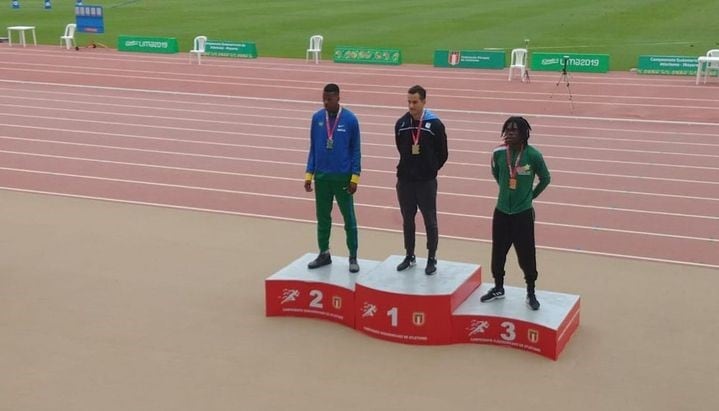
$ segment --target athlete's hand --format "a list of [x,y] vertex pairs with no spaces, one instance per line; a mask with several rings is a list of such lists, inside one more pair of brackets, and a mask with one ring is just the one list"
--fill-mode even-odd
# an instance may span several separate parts
[[312,181],[310,180],[305,180],[304,184],[304,188],[306,192],[311,192],[313,191],[312,186]]
[[350,182],[347,188],[347,192],[350,194],[354,194],[356,192],[357,188],[357,184],[353,182]]

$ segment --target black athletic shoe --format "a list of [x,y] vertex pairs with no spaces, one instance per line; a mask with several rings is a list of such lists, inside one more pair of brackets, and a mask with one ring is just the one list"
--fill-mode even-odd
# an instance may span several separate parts
[[540,308],[540,304],[536,297],[534,293],[530,293],[532,294],[527,294],[526,302],[528,306],[530,309],[535,311],[539,309]]
[[484,303],[485,302],[489,302],[498,299],[503,299],[505,296],[505,292],[503,288],[494,287],[491,289],[484,295],[480,298],[480,301]]
[[427,264],[425,270],[425,274],[427,275],[431,275],[435,274],[436,270],[437,260],[434,258],[428,258],[427,260]]
[[309,269],[314,269],[327,265],[331,264],[331,256],[329,252],[325,252],[319,254],[316,259],[307,264]]
[[359,272],[360,268],[358,264],[357,259],[356,257],[350,257],[349,260],[349,270],[351,273],[355,273]]
[[409,255],[404,258],[404,260],[396,267],[397,271],[402,271],[416,264],[416,259],[414,255]]

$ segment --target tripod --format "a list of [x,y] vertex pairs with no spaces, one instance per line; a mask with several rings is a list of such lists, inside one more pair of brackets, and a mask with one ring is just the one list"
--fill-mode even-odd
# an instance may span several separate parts
[[559,86],[563,81],[566,86],[569,98],[570,106],[572,113],[574,108],[573,103],[573,98],[570,86],[570,77],[567,68],[569,56],[563,56],[562,61],[562,71],[561,69],[560,77],[555,86],[555,88],[550,97],[551,99]]

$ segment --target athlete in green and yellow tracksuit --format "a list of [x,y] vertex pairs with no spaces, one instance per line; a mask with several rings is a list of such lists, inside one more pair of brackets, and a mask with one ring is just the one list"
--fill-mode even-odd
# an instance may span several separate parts
[[335,198],[344,219],[347,246],[349,251],[349,271],[354,272],[360,271],[357,262],[358,234],[356,217],[354,209],[353,195],[356,191],[361,169],[360,132],[359,123],[353,112],[339,105],[339,87],[335,84],[329,84],[324,88],[323,95],[324,108],[313,114],[310,135],[310,144],[305,179],[305,191],[312,191],[312,179],[315,183],[315,192],[317,225],[317,239],[320,253],[317,258],[308,264],[308,268],[314,269],[331,263],[329,244],[331,228],[331,211]]

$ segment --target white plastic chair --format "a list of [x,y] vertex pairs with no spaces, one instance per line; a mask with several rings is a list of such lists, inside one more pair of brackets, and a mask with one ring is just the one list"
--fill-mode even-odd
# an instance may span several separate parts
[[[706,82],[711,70],[716,71],[719,75],[719,62],[707,62],[704,73],[704,84]],[[712,57],[719,58],[719,49],[710,49],[706,54],[707,57]]]
[[60,45],[62,46],[64,40],[66,49],[76,48],[76,45],[74,36],[76,29],[76,24],[72,23],[66,25],[64,33],[60,38]]
[[309,46],[306,52],[306,62],[309,61],[309,57],[311,53],[314,55],[315,64],[318,64],[321,57],[322,46],[323,40],[323,36],[319,35],[314,35],[310,37]]
[[512,74],[514,69],[519,69],[521,77],[521,81],[524,82],[526,77],[527,77],[526,72],[527,57],[528,53],[527,49],[522,48],[512,49],[509,70],[509,74],[508,81],[512,81]]
[[201,55],[205,53],[207,38],[206,36],[198,36],[194,38],[193,45],[193,49],[189,51],[190,63],[192,63],[192,58],[193,54],[197,55],[198,64],[201,64]]

